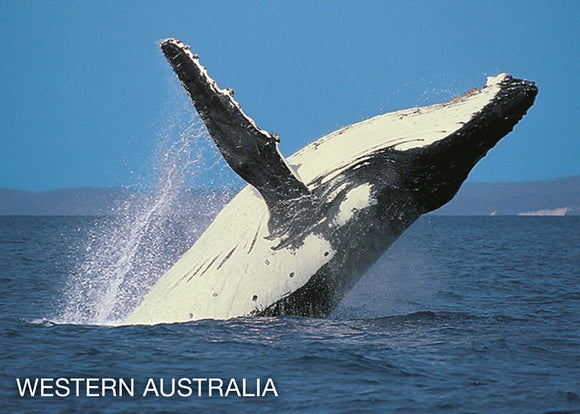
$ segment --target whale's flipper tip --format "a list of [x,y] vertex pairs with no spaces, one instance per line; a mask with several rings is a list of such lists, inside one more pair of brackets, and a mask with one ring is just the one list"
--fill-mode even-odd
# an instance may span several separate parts
[[311,195],[309,190],[288,165],[278,150],[278,136],[258,128],[255,122],[243,112],[239,103],[234,100],[232,89],[221,89],[208,74],[206,68],[202,66],[197,55],[191,52],[190,47],[175,38],[169,38],[162,41],[160,46],[162,51],[190,97],[196,109],[207,128],[209,133],[227,162],[236,173],[259,191],[268,205],[272,215],[279,213],[280,205],[289,205],[288,201]]

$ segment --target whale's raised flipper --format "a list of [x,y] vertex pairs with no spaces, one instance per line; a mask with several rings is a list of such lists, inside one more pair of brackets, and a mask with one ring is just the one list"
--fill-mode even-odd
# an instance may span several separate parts
[[285,221],[297,214],[296,208],[289,212],[286,207],[312,203],[312,197],[305,184],[295,175],[278,150],[278,136],[258,128],[252,119],[245,115],[240,106],[233,98],[232,90],[219,88],[214,80],[209,77],[205,68],[201,65],[197,56],[191,52],[188,46],[175,39],[167,39],[161,43],[161,49],[193,102],[196,109],[225,160],[236,173],[259,191],[267,204],[272,216],[280,218]]

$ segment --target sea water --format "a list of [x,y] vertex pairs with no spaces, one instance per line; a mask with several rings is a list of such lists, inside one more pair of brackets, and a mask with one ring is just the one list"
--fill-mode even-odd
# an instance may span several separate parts
[[[0,217],[0,381],[0,412],[194,412],[211,410],[217,412],[290,412],[515,413],[580,412],[580,217],[422,217],[386,252],[327,319],[290,317],[237,319],[148,326],[112,326],[96,323],[97,310],[78,309],[87,320],[70,321],[70,284],[86,259],[87,241],[104,217]],[[164,249],[167,261],[180,254],[188,237],[194,240],[190,219],[174,217],[167,225],[175,230],[174,246]],[[101,387],[103,379],[133,384],[133,395]],[[44,389],[22,395],[18,382],[44,380]],[[191,394],[171,392],[171,382],[189,378]],[[57,396],[56,379],[67,379],[69,396]],[[232,378],[240,389],[221,396],[217,380],[223,381],[222,395]],[[113,305],[107,301],[108,310],[134,305],[130,298]],[[150,380],[158,387],[164,381],[164,392],[145,392]],[[77,396],[71,380],[84,381]],[[269,379],[277,392],[263,390]],[[209,396],[209,380],[216,387]],[[86,381],[92,385],[87,394]]]

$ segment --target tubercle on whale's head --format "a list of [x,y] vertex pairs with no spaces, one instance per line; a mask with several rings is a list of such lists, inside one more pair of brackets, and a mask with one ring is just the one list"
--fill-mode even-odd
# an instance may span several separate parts
[[488,77],[484,89],[498,88],[496,92],[481,110],[473,114],[470,120],[456,131],[443,139],[421,148],[415,148],[407,151],[414,169],[414,176],[419,178],[413,187],[417,189],[416,197],[423,213],[439,208],[453,197],[476,164],[505,136],[510,132],[533,104],[539,91],[534,82],[515,78],[505,73],[496,76]]

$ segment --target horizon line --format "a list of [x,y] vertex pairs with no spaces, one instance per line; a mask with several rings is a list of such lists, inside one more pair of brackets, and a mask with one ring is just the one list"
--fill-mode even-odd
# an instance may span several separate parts
[[[48,193],[57,191],[80,190],[122,190],[136,192],[144,192],[155,191],[155,188],[139,188],[139,185],[134,185],[103,187],[95,187],[83,185],[78,186],[64,187],[57,187],[50,189],[28,189],[0,186],[0,190],[41,193]],[[580,178],[580,174],[572,174],[574,175],[551,177],[553,178],[521,180],[503,181],[467,181],[461,186],[468,185],[508,184],[541,183],[569,179]],[[203,186],[185,187],[184,190],[207,190],[224,189],[239,190],[248,184],[245,183],[240,186],[232,185],[223,185]]]

